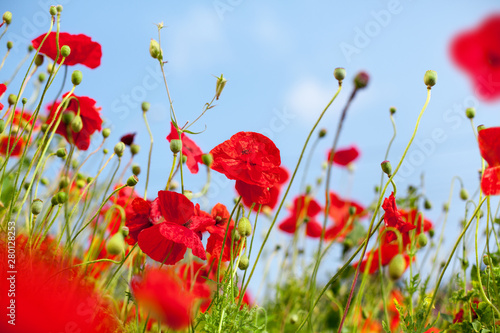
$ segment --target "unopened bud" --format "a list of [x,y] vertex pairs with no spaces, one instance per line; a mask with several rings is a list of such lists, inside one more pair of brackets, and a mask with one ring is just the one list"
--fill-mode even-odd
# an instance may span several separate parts
[[148,111],[150,107],[150,103],[146,102],[142,102],[141,107],[142,111],[144,112]]
[[69,184],[70,180],[67,176],[63,176],[63,178],[62,176],[59,182],[59,189],[61,189],[66,188]]
[[9,50],[12,49],[13,45],[13,42],[12,41],[8,41],[6,45],[7,45],[7,49]]
[[62,5],[58,5],[57,4],[56,9],[58,13],[62,12],[63,8],[63,6]]
[[193,196],[193,192],[188,190],[185,190],[183,194],[184,194],[184,195],[187,199],[192,200]]
[[67,152],[65,148],[59,148],[56,152],[56,156],[60,158],[65,158],[67,154]]
[[246,254],[242,254],[240,258],[240,260],[238,266],[240,270],[246,270],[249,266],[249,259],[247,255]]
[[8,104],[11,106],[15,104],[17,100],[17,96],[13,94],[10,94],[8,97]]
[[467,108],[465,112],[467,117],[467,118],[472,119],[475,117],[475,108],[471,107],[470,107],[468,108]]
[[396,280],[400,278],[404,273],[406,269],[406,261],[403,255],[402,254],[398,254],[392,258],[389,264],[389,275],[392,280]]
[[369,76],[366,72],[362,71],[357,74],[354,79],[355,88],[357,89],[361,89],[366,87],[369,81]]
[[213,163],[213,158],[212,154],[208,153],[209,154],[203,154],[201,157],[203,164],[207,166],[207,167],[211,167],[211,166]]
[[161,51],[159,43],[156,40],[152,39],[151,38],[149,49],[150,54],[153,58],[162,60],[161,59]]
[[57,193],[56,196],[58,204],[63,204],[68,201],[68,197],[66,192],[61,191]]
[[340,83],[345,78],[346,74],[346,72],[344,68],[339,68],[335,68],[335,69],[333,73],[336,80],[337,79]]
[[180,152],[182,148],[182,144],[181,140],[175,139],[170,141],[170,150],[175,154],[179,153]]
[[67,125],[70,124],[73,120],[75,116],[75,113],[73,111],[69,110],[67,111],[65,111],[62,116],[62,122]]
[[432,203],[427,199],[425,199],[424,203],[424,207],[426,210],[430,210],[432,207]]
[[76,86],[80,84],[82,80],[83,76],[81,71],[77,70],[74,70],[71,76],[71,80],[72,84]]
[[318,135],[320,139],[321,138],[322,138],[326,136],[327,132],[328,131],[324,128],[320,130]]
[[119,157],[123,156],[123,154],[125,150],[125,144],[123,142],[119,142],[114,146],[114,150],[115,154]]
[[135,175],[130,176],[127,180],[126,184],[130,187],[134,187],[138,182],[138,177]]
[[138,154],[140,150],[140,146],[137,144],[132,144],[130,147],[131,154],[134,155]]
[[390,109],[389,110],[391,115],[394,115],[396,112],[396,108],[394,107],[390,107]]
[[109,136],[111,132],[112,131],[108,128],[106,128],[102,130],[103,139],[104,138],[110,137]]
[[123,234],[120,232],[118,232],[115,234],[107,241],[106,246],[106,250],[109,254],[114,255],[118,255],[124,253],[126,249],[126,246]]
[[66,58],[67,57],[71,54],[71,48],[67,45],[63,45],[61,48],[61,56]]
[[381,163],[381,167],[384,173],[386,174],[390,177],[392,173],[392,167],[389,161],[386,160]]
[[216,87],[216,91],[215,95],[217,101],[218,100],[227,82],[227,81],[223,76],[223,74],[222,73],[220,77],[217,77]]
[[44,59],[43,55],[39,54],[38,54],[35,59],[35,65],[39,67],[40,66],[43,64]]
[[0,119],[0,133],[3,133],[5,129],[5,121],[4,119]]
[[469,196],[468,192],[465,188],[461,188],[460,193],[460,198],[465,201],[469,198]]
[[41,83],[44,82],[44,81],[46,77],[45,73],[39,73],[38,77],[38,81]]
[[3,15],[3,21],[8,25],[10,25],[12,20],[12,13],[10,11],[6,11]]
[[239,220],[238,225],[238,231],[241,236],[246,237],[251,235],[252,231],[252,227],[250,222],[247,217],[243,217]]
[[36,199],[32,202],[31,211],[33,215],[37,215],[40,214],[43,208],[43,203],[40,199]]
[[418,235],[417,241],[419,246],[421,247],[425,247],[427,245],[428,241],[428,239],[426,235],[422,233]]
[[78,133],[83,129],[83,125],[82,118],[78,115],[76,116],[75,116],[71,123],[71,128],[74,133]]
[[134,175],[138,176],[140,174],[141,170],[140,166],[138,165],[133,165],[132,167],[132,171]]
[[49,12],[51,16],[55,16],[57,14],[57,10],[55,6],[51,6],[49,10]]
[[431,87],[435,85],[437,81],[437,74],[436,72],[432,70],[427,70],[424,76],[424,82],[427,87]]

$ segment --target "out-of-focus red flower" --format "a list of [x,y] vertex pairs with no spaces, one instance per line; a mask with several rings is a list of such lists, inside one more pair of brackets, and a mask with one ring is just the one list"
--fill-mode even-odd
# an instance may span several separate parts
[[310,196],[306,195],[301,195],[295,199],[292,207],[290,210],[291,215],[286,218],[279,225],[279,229],[288,233],[294,234],[296,230],[302,223],[306,223],[306,235],[312,238],[317,238],[321,236],[322,228],[321,224],[316,220],[316,216],[322,211],[322,209],[318,202]]
[[438,333],[441,331],[438,329],[433,327],[433,328],[428,329],[425,333]]
[[251,204],[255,203],[257,207],[262,204],[262,205],[270,201],[271,198],[270,191],[267,187],[263,187],[256,185],[248,184],[240,180],[236,180],[235,184],[235,188],[237,192],[242,198],[243,201]]
[[29,133],[34,123],[35,125],[33,131],[39,130],[39,126],[38,122],[35,122],[32,114],[28,112],[24,112],[17,108],[12,116],[12,120],[11,125],[13,130],[9,140],[9,135],[4,135],[0,137],[0,154],[6,156],[9,152],[11,156],[19,156],[24,150],[27,143]]
[[403,302],[404,298],[400,291],[395,289],[391,291],[390,296],[390,300],[388,304],[388,310],[390,317],[390,326],[391,332],[396,332],[397,329],[399,325],[400,321],[399,311],[397,309],[395,305],[395,301],[396,301],[400,304]]
[[[7,315],[0,323],[0,332],[11,332],[14,327],[16,332],[65,332],[69,330],[85,333],[96,332],[114,332],[119,331],[120,325],[113,309],[86,276],[81,273],[80,268],[71,268],[72,264],[70,260],[63,259],[58,253],[64,252],[49,244],[43,245],[48,240],[43,240],[42,245],[41,250],[26,249],[20,242],[16,242],[16,268],[17,274],[13,275],[3,268],[0,273],[0,288],[3,295],[0,299],[1,305]],[[7,259],[7,245],[0,241],[0,257]],[[14,316],[9,318],[10,310],[8,308],[13,300],[15,305]],[[15,286],[15,296],[7,297],[11,285],[11,281]],[[15,317],[15,327],[7,322]],[[6,235],[2,235],[1,240],[7,239]]]
[[[134,213],[134,211],[131,204],[134,199],[139,197],[138,193],[134,189],[130,187],[124,187],[112,196],[110,197],[109,202],[105,205],[101,211],[101,215],[107,218],[107,229],[111,235],[112,235],[119,231],[122,224],[122,216],[119,208],[111,206],[117,206],[123,208],[124,213],[123,220],[125,222],[128,216]],[[115,189],[120,186],[116,184]]]
[[[268,191],[269,195],[262,205],[261,211],[266,209],[271,210],[275,208],[278,201],[279,195],[282,187],[288,180],[290,178],[289,173],[284,167],[280,166],[279,168],[280,172],[280,179],[278,183],[274,186],[265,191]],[[254,199],[256,193],[258,199],[259,190],[264,191],[262,188],[252,190],[253,187],[258,187],[255,185],[249,185],[245,183],[244,187],[245,191],[241,190],[241,181],[237,181],[235,186],[238,194],[242,196],[242,200],[245,206],[250,207],[255,202],[257,203],[252,210],[257,211],[259,210],[259,202]],[[240,187],[240,190],[237,188]]]
[[[361,263],[360,269],[363,273],[367,268],[368,262],[371,260],[368,270],[369,273],[372,274],[378,271],[379,265],[379,254],[380,256],[380,265],[384,266],[388,265],[393,257],[399,253],[399,245],[395,242],[390,243],[380,242],[382,243],[379,248],[373,251],[369,251],[365,256]],[[409,266],[410,258],[407,253],[403,253],[406,265],[405,264],[405,269]],[[355,269],[359,264],[359,262],[352,264]]]
[[[182,154],[187,157],[186,164],[191,173],[196,174],[199,170],[198,164],[202,163],[201,157],[203,154],[202,150],[198,147],[196,143],[192,140],[183,132],[181,136],[182,146]],[[170,143],[172,139],[173,140],[179,140],[179,136],[177,131],[173,123],[171,123],[171,132],[166,138]]]
[[120,141],[124,143],[125,145],[129,146],[133,144],[136,133],[128,133],[130,134],[123,135],[120,139]]
[[[66,45],[70,47],[71,51],[70,55],[66,59],[64,63],[66,65],[73,66],[71,65],[81,64],[93,69],[100,65],[102,54],[101,46],[99,43],[95,42],[89,37],[83,34],[73,35],[62,31],[59,35],[59,47]],[[41,47],[39,52],[47,56],[55,61],[57,55],[56,32],[51,32]],[[43,34],[33,40],[32,41],[32,46],[36,49],[38,49],[46,34]],[[59,55],[58,63],[61,63],[62,59],[62,55]]]
[[495,14],[484,21],[475,29],[463,32],[454,38],[451,44],[451,55],[456,64],[468,74],[475,87],[477,95],[487,101],[491,101],[500,97],[500,14]]
[[129,233],[126,239],[129,245],[133,245],[137,243],[139,234],[141,231],[152,226],[153,226],[154,215],[154,211],[151,206],[152,206],[151,202],[145,200],[141,198],[134,198],[130,205],[130,209],[127,213],[125,226],[129,229]]
[[148,271],[142,279],[138,277],[134,277],[131,284],[132,290],[139,306],[146,309],[151,312],[153,317],[160,321],[169,327],[176,330],[181,330],[188,327],[193,317],[192,311],[194,301],[198,298],[195,294],[184,289],[182,283],[171,273],[165,270],[158,269],[154,269]]
[[173,265],[183,258],[187,248],[191,248],[193,254],[203,260],[206,260],[205,250],[201,241],[202,234],[209,226],[215,224],[212,218],[195,215],[195,208],[193,203],[183,195],[175,192],[167,191],[158,191],[158,206],[165,221],[141,230],[138,236],[138,243],[141,250],[154,260],[169,265]]
[[479,147],[481,155],[488,164],[488,166],[484,171],[481,182],[481,189],[485,195],[500,195],[500,127],[491,127],[479,131],[478,138]]
[[220,144],[211,150],[213,158],[212,169],[225,174],[228,179],[239,180],[247,184],[267,188],[272,187],[280,181],[281,177],[281,172],[279,167],[281,163],[280,155],[280,151],[270,139],[261,134],[253,132],[239,132],[234,135],[228,140]]
[[[358,149],[355,145],[351,145],[351,146],[346,148],[340,149],[336,151],[333,157],[333,163],[337,164],[341,166],[346,166],[353,162],[358,158],[360,154]],[[332,157],[332,153],[331,149],[328,153],[328,161],[330,161]]]
[[[65,137],[68,142],[74,143],[79,150],[87,150],[90,144],[90,136],[96,131],[101,131],[102,120],[100,116],[100,112],[101,108],[95,106],[96,102],[94,99],[84,96],[80,96],[72,95],[67,107],[65,111],[72,111],[75,115],[78,114],[78,110],[80,110],[80,116],[82,120],[83,126],[80,132],[76,133],[72,131],[70,124],[64,124],[62,120],[56,130],[56,133]],[[48,125],[53,121],[52,126],[56,124],[59,115],[61,111],[57,112],[57,109],[61,102],[57,102],[53,105],[49,105],[47,108],[50,112],[47,121]],[[65,93],[62,98],[67,97],[68,93]]]
[[464,308],[460,309],[460,311],[456,313],[453,320],[453,324],[457,323],[461,323],[463,320],[464,313],[464,309],[462,309]]
[[23,152],[26,145],[26,141],[22,137],[18,137],[14,134],[10,135],[2,136],[0,138],[0,154],[6,156],[10,153],[10,156],[19,156]]
[[[342,199],[335,192],[330,192],[330,204],[329,215],[335,223],[325,231],[325,239],[330,240],[336,239],[341,240],[352,230],[354,218],[361,218],[366,216],[366,211],[359,203],[352,201]],[[352,210],[353,214],[351,217],[350,210]]]
[[[408,232],[416,228],[416,225],[407,222],[397,208],[395,198],[393,192],[389,197],[384,200],[382,207],[385,212],[384,217],[385,227],[391,227],[396,228],[399,232],[403,234]],[[397,239],[397,235],[392,231],[388,231],[387,234],[386,241],[390,242]]]
[[[6,85],[4,84],[0,84],[0,98],[2,97],[6,90]],[[2,105],[4,104],[0,103],[0,111],[2,110],[4,106]]]
[[210,300],[212,289],[208,284],[210,280],[216,280],[215,271],[217,270],[211,270],[207,264],[203,264],[195,261],[192,261],[189,265],[185,264],[181,265],[179,269],[179,276],[186,290],[196,295],[203,300],[200,306],[200,310],[204,313],[210,304],[211,300]]
[[[209,254],[218,261],[218,260],[222,252],[222,261],[225,262],[231,260],[231,246],[233,249],[233,258],[237,256],[237,251],[239,247],[239,241],[233,240],[232,233],[235,224],[233,220],[229,221],[230,214],[225,206],[219,203],[212,208],[211,215],[215,223],[212,225],[207,227],[207,231],[211,234],[207,241],[207,247],[206,249]],[[227,227],[228,229],[225,244],[224,241]]]

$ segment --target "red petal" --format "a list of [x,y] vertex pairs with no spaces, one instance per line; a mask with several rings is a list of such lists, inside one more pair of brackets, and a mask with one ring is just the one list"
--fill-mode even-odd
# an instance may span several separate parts
[[[358,158],[359,154],[359,149],[355,146],[353,145],[347,148],[341,149],[340,149],[336,151],[333,157],[333,161],[334,163],[342,166],[346,166],[351,163]],[[331,150],[328,155],[328,159],[330,162],[331,158]]]
[[180,224],[185,224],[190,218],[194,213],[194,204],[182,194],[170,191],[159,191],[158,195],[160,211],[167,222],[175,223]]
[[322,226],[316,221],[312,220],[308,222],[306,226],[306,235],[313,238],[318,238],[321,236],[322,230]]
[[495,167],[489,167],[485,169],[481,182],[481,189],[485,195],[500,195],[500,166]]
[[491,127],[479,131],[478,136],[478,142],[481,155],[483,157],[490,167],[496,166],[500,166],[500,127]]
[[236,180],[235,187],[238,193],[242,198],[243,202],[250,207],[255,202],[257,206],[261,204],[263,205],[269,202],[270,198],[270,192],[268,188],[255,185],[251,185],[239,180]]

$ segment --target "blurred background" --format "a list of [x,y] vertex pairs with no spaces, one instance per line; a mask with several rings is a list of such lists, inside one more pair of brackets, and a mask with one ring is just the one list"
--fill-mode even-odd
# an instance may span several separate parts
[[[409,185],[421,186],[423,177],[425,194],[434,206],[424,214],[434,223],[438,236],[443,222],[442,205],[448,199],[452,177],[460,176],[470,194],[476,193],[479,185],[480,155],[470,123],[464,113],[467,107],[476,107],[475,125],[500,126],[499,103],[484,103],[475,93],[469,78],[453,64],[449,52],[451,39],[464,30],[472,29],[491,14],[500,11],[498,1],[423,1],[396,0],[363,2],[303,1],[276,2],[235,0],[126,2],[122,1],[24,1],[2,0],[1,10],[13,12],[13,21],[2,41],[13,40],[14,47],[0,76],[0,82],[8,79],[32,39],[46,32],[49,26],[49,5],[63,4],[61,31],[90,36],[102,45],[103,56],[101,66],[93,70],[79,65],[74,68],[83,71],[83,80],[76,93],[94,98],[112,134],[108,144],[109,149],[126,133],[137,132],[136,141],[143,148],[134,161],[140,164],[145,176],[149,142],[140,107],[142,101],[151,102],[148,118],[155,137],[149,193],[165,188],[172,159],[166,137],[170,131],[168,101],[159,65],[148,53],[150,38],[159,39],[155,23],[164,22],[161,38],[164,53],[166,76],[180,124],[194,120],[214,95],[216,79],[222,72],[228,81],[219,101],[191,130],[205,132],[191,137],[205,153],[240,130],[260,132],[273,140],[281,151],[282,164],[290,170],[294,169],[301,148],[313,124],[336,90],[337,83],[332,74],[335,67],[344,67],[347,72],[343,90],[319,125],[329,132],[313,153],[307,179],[312,185],[321,174],[321,166],[332,143],[340,112],[353,88],[352,79],[362,69],[370,75],[368,87],[358,93],[349,111],[340,139],[339,149],[354,143],[362,153],[351,171],[338,167],[334,168],[331,188],[345,198],[350,198],[367,206],[374,198],[374,188],[380,181],[380,165],[393,132],[388,109],[396,106],[397,136],[388,158],[395,168],[413,130],[417,116],[427,97],[423,77],[428,68],[438,72],[438,81],[412,147],[397,177],[398,192],[404,193]],[[231,207],[235,195],[234,182],[213,171],[213,185],[203,206],[207,210],[219,201]],[[464,215],[464,204],[458,197],[459,186],[456,182],[445,241],[453,242],[460,231],[459,221]],[[197,191],[203,186],[206,176],[202,167],[197,175],[185,174],[187,189]],[[340,248],[333,247],[324,271],[329,273],[337,268]],[[292,238],[276,230],[271,235],[275,244],[287,244]],[[299,193],[298,181],[289,194],[288,203]],[[90,151],[100,143],[100,134],[95,135]],[[144,188],[144,175],[136,188],[141,192]],[[261,233],[270,224],[263,217]],[[328,274],[319,275],[320,282],[328,280]],[[447,258],[449,247],[439,255]],[[495,207],[498,201],[495,197],[491,204]],[[260,281],[256,277],[254,289]]]

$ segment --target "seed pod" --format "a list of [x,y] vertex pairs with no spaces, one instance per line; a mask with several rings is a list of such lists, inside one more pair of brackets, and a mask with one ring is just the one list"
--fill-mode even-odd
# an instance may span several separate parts
[[244,270],[246,270],[249,266],[249,260],[247,255],[246,254],[242,254],[240,260],[240,261],[238,265],[239,269]]
[[35,199],[32,203],[31,211],[33,215],[37,215],[40,214],[43,208],[43,202],[39,199]]
[[389,275],[392,280],[396,280],[400,278],[404,273],[406,269],[406,261],[403,255],[402,254],[398,254],[392,258],[389,264]]
[[345,77],[346,76],[346,72],[344,68],[339,68],[341,67],[335,69],[333,73],[335,78],[336,79],[341,82]]

